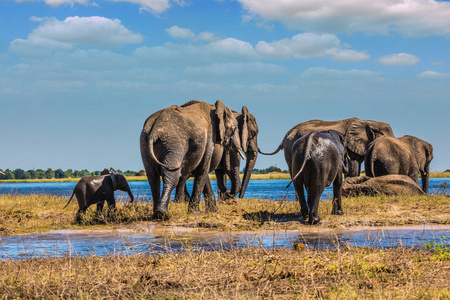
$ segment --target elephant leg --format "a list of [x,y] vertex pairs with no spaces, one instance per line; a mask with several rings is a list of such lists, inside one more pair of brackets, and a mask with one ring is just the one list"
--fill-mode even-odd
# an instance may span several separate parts
[[112,212],[116,210],[116,202],[114,196],[114,190],[109,191],[105,192],[106,196],[106,201],[108,205],[109,211]]
[[227,178],[225,173],[224,170],[220,169],[216,169],[215,171],[217,184],[218,190],[219,200],[225,200],[225,194],[227,190]]
[[150,167],[146,165],[145,167],[148,180],[151,189],[153,205],[154,212],[155,212],[155,208],[159,205],[160,199],[160,191],[161,185],[160,178],[160,174],[157,167],[156,166],[152,167]]
[[216,203],[216,199],[212,187],[210,180],[206,180],[204,187],[203,193],[205,201],[206,211],[207,212],[217,212],[218,210]]
[[81,221],[83,214],[84,216],[88,207],[86,206],[82,206],[84,207],[80,207],[76,214],[76,220],[77,222]]
[[309,216],[308,223],[311,225],[317,224],[319,223],[321,219],[318,215],[318,208],[320,200],[321,195],[324,189],[325,188],[323,188],[319,186],[312,186],[307,189],[308,196]]
[[348,167],[348,172],[346,176],[349,177],[358,177],[360,173],[360,169],[361,167],[359,162],[355,160],[349,160]]
[[170,201],[170,197],[172,192],[178,184],[180,177],[180,170],[172,171],[164,170],[162,175],[163,183],[163,188],[161,198],[158,204],[154,208],[154,213],[153,218],[160,220],[167,220],[170,218],[168,210],[168,206]]
[[333,193],[332,214],[340,215],[344,215],[342,208],[341,201],[342,181],[342,174],[340,171],[339,173],[336,177],[334,182],[333,183]]
[[181,177],[176,188],[175,199],[174,197],[174,202],[188,202],[190,198],[189,192],[187,190],[186,182],[189,177],[189,175],[187,175]]
[[206,181],[209,180],[208,174],[210,166],[212,154],[214,147],[212,144],[206,151],[201,162],[197,168],[194,173],[194,181],[192,195],[188,207],[188,213],[200,213],[199,206],[202,192],[203,192]]
[[307,218],[308,214],[308,208],[304,192],[304,187],[303,183],[297,180],[293,182],[295,190],[297,201],[298,199],[301,209],[301,216],[305,219]]
[[104,201],[97,203],[97,207],[96,214],[99,215],[102,213],[104,205]]

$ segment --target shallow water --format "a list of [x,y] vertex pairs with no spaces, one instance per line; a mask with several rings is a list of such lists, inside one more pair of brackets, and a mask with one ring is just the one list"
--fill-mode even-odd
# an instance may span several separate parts
[[[0,183],[0,194],[18,194],[22,195],[35,194],[50,194],[65,197],[70,197],[77,182],[63,182],[59,183]],[[246,191],[245,198],[255,198],[275,200],[295,200],[295,192],[292,185],[285,191],[285,187],[291,180],[250,180],[248,187]],[[151,193],[149,185],[147,181],[134,181],[129,183],[132,192],[136,199],[148,201],[151,200]],[[429,194],[445,193],[450,193],[450,178],[430,178],[429,185]],[[320,199],[332,199],[332,186],[325,189]],[[116,191],[116,199],[121,200],[127,200],[128,196],[126,192]],[[192,189],[193,181],[187,181],[188,189],[191,193]],[[214,191],[218,191],[216,181],[211,181]],[[422,184],[420,178],[418,183]],[[228,183],[229,188],[232,184]]]
[[201,232],[196,229],[180,228],[160,229],[154,226],[146,227],[142,226],[135,229],[107,230],[59,230],[44,234],[5,236],[0,236],[0,260],[14,260],[49,257],[61,257],[66,255],[77,256],[85,256],[128,255],[166,253],[188,249],[197,249],[212,250],[247,247],[252,246],[270,248],[292,248],[293,243],[301,243],[310,248],[333,248],[347,246],[385,248],[403,246],[421,248],[426,243],[448,243],[450,236],[450,225],[424,225],[420,226],[373,228],[360,228],[349,230],[336,230],[312,229],[308,227],[305,231],[295,230],[244,232]]

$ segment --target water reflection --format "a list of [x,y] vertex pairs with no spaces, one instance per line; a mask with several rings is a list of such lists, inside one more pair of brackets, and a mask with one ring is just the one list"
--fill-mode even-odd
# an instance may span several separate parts
[[195,251],[199,249],[210,250],[250,247],[262,247],[270,249],[283,247],[291,248],[294,243],[300,243],[311,248],[334,248],[347,246],[385,248],[403,246],[421,248],[426,242],[447,243],[450,236],[450,225],[423,226],[415,226],[391,228],[369,229],[365,228],[357,230],[304,232],[296,230],[280,231],[244,232],[200,232],[194,229],[178,228],[164,231],[156,230],[152,227],[142,228],[138,231],[134,230],[125,230],[112,232],[104,231],[83,231],[79,230],[55,231],[48,234],[44,234],[9,236],[0,236],[0,260],[15,260],[47,257],[78,256],[87,256],[128,255],[166,253],[188,249]]

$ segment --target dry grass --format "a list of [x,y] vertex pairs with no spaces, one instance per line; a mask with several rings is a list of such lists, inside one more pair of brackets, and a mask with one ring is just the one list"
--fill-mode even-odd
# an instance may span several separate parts
[[[77,202],[73,200],[67,208],[63,210],[68,198],[45,195],[16,196],[12,195],[0,195],[0,234],[13,234],[39,232],[44,232],[54,229],[65,229],[90,227],[125,226],[145,222],[151,222],[152,204],[148,202],[140,201],[130,204],[126,202],[117,202],[117,212],[111,213],[106,209],[99,216],[95,212],[95,206],[92,206],[81,223],[75,222],[75,214],[78,208]],[[442,195],[430,195],[426,196],[385,196],[371,197],[367,196],[344,198],[343,202],[344,216],[331,215],[331,200],[321,201],[319,208],[319,214],[322,218],[322,222],[314,228],[338,228],[364,225],[369,226],[380,226],[418,224],[450,224],[450,197]],[[207,230],[248,230],[271,229],[302,229],[308,226],[301,222],[298,203],[293,201],[279,201],[256,199],[239,199],[230,202],[218,204],[219,213],[187,214],[187,203],[170,203],[169,210],[172,219],[160,223],[165,226],[203,227]],[[204,212],[204,206],[202,201],[200,208]]]
[[0,297],[4,299],[54,299],[59,298],[72,299],[274,299],[448,299],[450,292],[448,281],[450,274],[449,261],[437,259],[434,252],[402,248],[384,249],[353,248],[345,247],[333,250],[303,249],[297,246],[298,251],[291,249],[270,250],[257,248],[222,250],[210,252],[201,251],[189,251],[164,255],[149,255],[97,257],[68,257],[52,259],[37,259],[0,262]]

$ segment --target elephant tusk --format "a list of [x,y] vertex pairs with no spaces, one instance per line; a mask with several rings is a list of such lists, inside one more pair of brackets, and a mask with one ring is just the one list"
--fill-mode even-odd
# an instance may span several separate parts
[[348,154],[346,156],[348,160],[351,160]]
[[246,159],[245,158],[243,154],[239,148],[238,150],[239,154],[242,159]]

